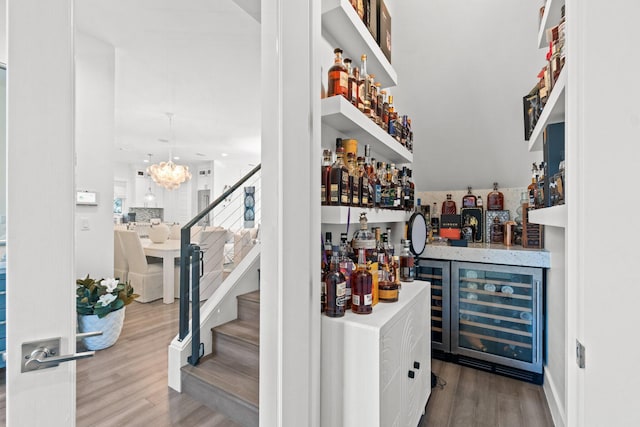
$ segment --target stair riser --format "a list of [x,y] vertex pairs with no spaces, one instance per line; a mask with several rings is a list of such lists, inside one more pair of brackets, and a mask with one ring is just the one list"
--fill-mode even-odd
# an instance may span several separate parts
[[234,360],[240,370],[255,378],[259,378],[259,347],[244,341],[238,340],[231,336],[218,333],[214,330],[212,331],[213,343],[213,355],[223,357],[228,360]]
[[259,328],[260,318],[260,306],[259,302],[243,299],[238,299],[238,319],[245,321],[250,322]]
[[182,377],[182,391],[186,393],[210,408],[223,414],[242,426],[251,427],[259,425],[259,415],[258,408],[237,398],[214,386],[207,384],[199,379],[194,377],[183,372]]

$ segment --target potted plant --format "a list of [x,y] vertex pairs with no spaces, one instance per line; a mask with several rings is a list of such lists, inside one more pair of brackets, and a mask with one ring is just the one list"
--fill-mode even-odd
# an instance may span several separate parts
[[96,280],[88,276],[76,281],[76,304],[78,319],[78,328],[81,333],[87,332],[102,331],[102,335],[94,337],[83,338],[86,348],[90,350],[100,350],[111,346],[117,341],[122,329],[126,305],[130,303],[140,295],[135,294],[130,282],[120,283],[118,279],[110,278]]

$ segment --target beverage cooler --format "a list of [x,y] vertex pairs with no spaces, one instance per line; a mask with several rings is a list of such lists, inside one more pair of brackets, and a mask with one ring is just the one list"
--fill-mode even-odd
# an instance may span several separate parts
[[431,334],[433,348],[443,352],[447,359],[466,365],[536,383],[542,383],[542,334],[543,326],[542,291],[543,269],[537,268],[451,261],[437,261],[420,259],[418,265],[418,278],[432,281],[431,297],[432,311]]

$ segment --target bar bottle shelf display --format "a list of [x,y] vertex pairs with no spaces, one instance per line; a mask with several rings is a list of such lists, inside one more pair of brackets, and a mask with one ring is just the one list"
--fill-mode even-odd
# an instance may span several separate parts
[[452,290],[451,349],[452,353],[540,374],[542,373],[542,270],[537,268],[506,266],[460,262],[451,262]]

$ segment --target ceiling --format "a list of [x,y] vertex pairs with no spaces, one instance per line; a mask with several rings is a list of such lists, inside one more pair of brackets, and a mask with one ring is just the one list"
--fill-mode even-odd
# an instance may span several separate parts
[[[260,101],[260,24],[232,0],[190,0],[185,2],[168,0],[82,0],[75,2],[74,15],[77,30],[113,45],[115,49],[115,141],[116,161],[140,164],[149,152],[154,162],[168,159],[171,150],[183,162],[221,161],[256,164],[260,161],[261,106]],[[173,113],[172,133],[166,112]]]

